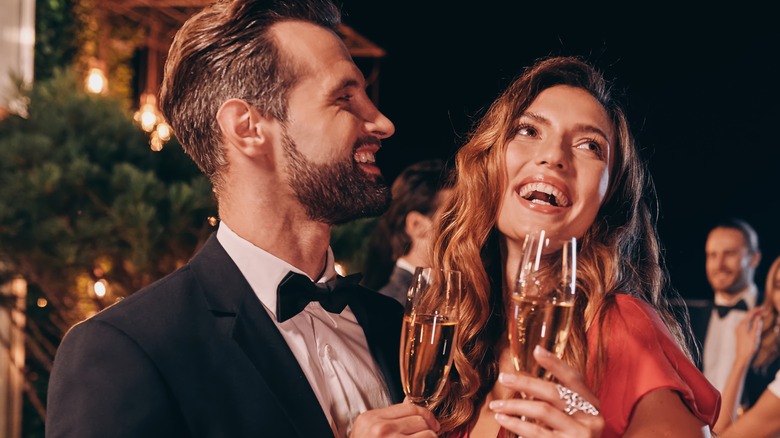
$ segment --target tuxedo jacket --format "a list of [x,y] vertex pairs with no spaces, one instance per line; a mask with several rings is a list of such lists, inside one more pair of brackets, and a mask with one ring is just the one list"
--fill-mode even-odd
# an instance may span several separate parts
[[413,279],[413,274],[402,268],[395,266],[390,276],[388,283],[379,290],[380,293],[393,298],[404,305],[406,304],[409,288]]
[[707,333],[709,322],[715,305],[712,300],[686,300],[683,308],[675,308],[675,312],[683,312],[687,311],[691,327],[696,349],[691,351],[698,351],[697,360],[697,365],[701,371],[703,368],[703,348]]
[[[708,334],[708,328],[715,306],[714,301],[708,300],[691,300],[686,302],[692,330],[698,351],[697,364],[700,370],[703,370],[703,347]],[[748,371],[745,378],[741,403],[744,407],[748,408],[754,405],[768,385],[774,379],[776,371],[780,370],[780,358],[763,369],[756,370],[751,367]]]
[[[49,383],[46,437],[331,437],[333,433],[313,391],[289,347],[255,294],[213,234],[204,246],[189,263],[171,274],[75,326],[67,333],[57,351]],[[386,382],[393,402],[402,402],[399,365],[399,343],[403,310],[396,301],[355,284],[359,291],[349,305],[363,329],[372,355]]]

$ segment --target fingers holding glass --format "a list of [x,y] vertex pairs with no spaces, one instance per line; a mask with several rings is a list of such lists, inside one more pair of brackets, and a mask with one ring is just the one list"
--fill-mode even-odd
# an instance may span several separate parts
[[546,369],[553,381],[584,396],[589,400],[598,400],[591,391],[581,374],[574,368],[550,352],[538,345],[534,350],[533,354],[540,366]]
[[568,415],[572,415],[578,412],[583,412],[586,414],[593,416],[598,416],[599,412],[592,403],[586,400],[578,393],[560,384],[555,384],[560,399],[565,403],[566,407],[563,412]]
[[[565,349],[572,319],[576,287],[576,265],[577,243],[575,238],[560,238],[548,235],[544,230],[526,235],[520,251],[515,283],[512,289],[508,327],[509,347],[515,371],[547,380],[552,376],[535,358],[533,353],[535,346],[540,345],[560,356]],[[521,397],[533,397],[529,394],[519,392]]]
[[591,437],[600,436],[604,427],[604,421],[597,408],[597,399],[588,391],[583,395],[560,384],[523,375],[505,373],[500,375],[499,382],[519,393],[527,394],[528,398],[520,398],[492,401],[489,406],[496,414],[496,419],[502,427],[519,436],[574,436]]

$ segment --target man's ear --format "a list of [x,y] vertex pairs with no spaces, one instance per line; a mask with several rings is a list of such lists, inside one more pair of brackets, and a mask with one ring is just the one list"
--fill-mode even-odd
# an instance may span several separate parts
[[243,100],[237,99],[230,99],[222,104],[217,113],[217,120],[227,144],[232,145],[242,153],[248,156],[256,156],[264,152],[269,139],[267,129],[264,129],[263,118],[256,109]]
[[761,253],[760,251],[756,251],[753,255],[750,261],[750,265],[753,269],[757,268],[760,263],[761,259]]
[[414,239],[418,239],[424,237],[431,232],[431,219],[427,216],[417,211],[411,211],[406,215],[405,222],[405,232]]

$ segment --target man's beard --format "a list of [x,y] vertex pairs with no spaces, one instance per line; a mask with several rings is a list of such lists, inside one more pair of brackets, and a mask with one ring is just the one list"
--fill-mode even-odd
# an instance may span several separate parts
[[730,295],[735,295],[743,291],[749,286],[750,282],[746,276],[744,272],[738,275],[733,282],[726,287],[724,291],[725,292]]
[[[305,208],[310,219],[332,225],[342,224],[358,218],[376,216],[384,212],[390,203],[391,194],[389,189],[381,175],[369,175],[358,168],[351,155],[348,159],[334,163],[320,164],[312,163],[301,154],[295,143],[285,130],[283,134],[284,150],[289,162],[291,172],[288,176],[288,183],[301,203]],[[359,139],[353,149],[366,141],[366,139]]]
[[731,270],[725,271],[718,271],[716,275],[724,272],[730,276],[728,283],[721,285],[717,285],[717,283],[710,281],[713,286],[713,288],[728,295],[735,295],[745,290],[750,285],[750,280],[745,272],[735,272]]

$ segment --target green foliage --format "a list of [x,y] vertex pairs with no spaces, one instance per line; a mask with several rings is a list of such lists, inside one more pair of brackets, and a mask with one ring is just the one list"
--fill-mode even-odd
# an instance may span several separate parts
[[36,36],[34,48],[34,63],[35,81],[52,79],[56,70],[66,66],[72,66],[83,79],[91,66],[99,66],[107,76],[109,84],[108,91],[110,95],[129,102],[133,96],[134,73],[131,64],[136,48],[145,38],[144,30],[135,22],[126,17],[114,14],[106,14],[99,0],[36,0]]
[[[23,420],[25,436],[43,436],[42,425],[48,375],[56,347],[65,331],[76,322],[172,271],[187,260],[212,231],[207,219],[217,211],[209,183],[173,139],[161,152],[151,152],[146,135],[135,124],[125,105],[114,99],[86,94],[73,72],[55,70],[49,80],[38,80],[31,90],[20,90],[28,102],[27,115],[8,117],[0,121],[0,281],[4,282],[16,274],[28,280],[27,323],[25,329],[28,354],[24,371],[27,381]],[[107,281],[108,289],[104,297],[96,297],[93,287],[98,280]],[[39,299],[46,303],[38,308]]]
[[366,264],[366,249],[368,244],[368,240],[372,231],[376,225],[377,218],[365,218],[355,220],[342,225],[333,227],[331,234],[331,245],[336,261],[344,266],[348,274],[350,274],[363,271]]
[[79,0],[36,0],[35,10],[36,16],[36,34],[34,52],[34,72],[37,80],[44,80],[52,77],[56,68],[71,64],[81,48],[82,42],[80,35],[81,24],[77,16],[74,12],[74,4]]
[[[0,122],[0,260],[38,286],[53,305],[59,305],[63,321],[71,323],[121,297],[170,272],[187,260],[212,230],[206,219],[217,212],[209,183],[173,140],[160,152],[152,152],[148,145],[148,137],[137,127],[118,101],[84,93],[72,73],[56,72],[51,80],[38,82],[28,94],[28,117],[12,116]],[[105,301],[96,300],[88,288],[97,279],[107,280],[110,289]]]

